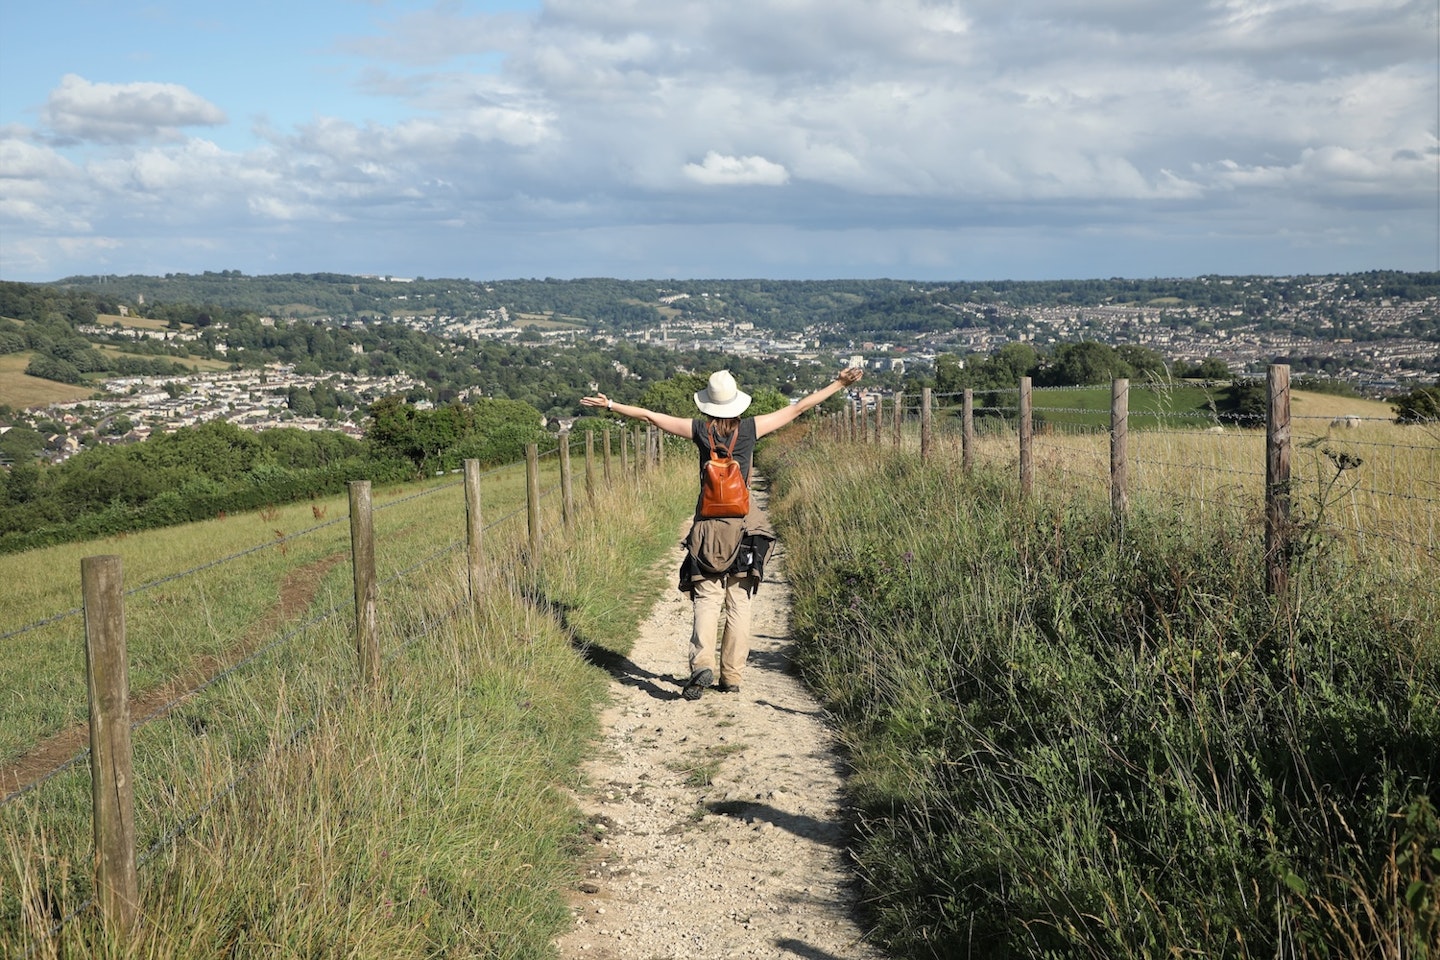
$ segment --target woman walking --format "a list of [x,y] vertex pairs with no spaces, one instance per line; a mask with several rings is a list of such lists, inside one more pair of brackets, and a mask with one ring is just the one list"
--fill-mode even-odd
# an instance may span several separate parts
[[[718,691],[738,693],[750,646],[750,601],[762,578],[765,556],[775,536],[765,512],[751,502],[744,516],[707,516],[703,488],[697,499],[695,518],[685,542],[687,553],[681,569],[681,589],[691,593],[694,619],[689,658],[690,676],[681,693],[686,700],[697,700],[716,678],[715,641],[723,616],[724,627],[720,647]],[[791,423],[803,413],[862,379],[860,368],[848,368],[826,386],[784,408],[757,416],[743,417],[752,399],[739,388],[728,369],[711,374],[706,387],[693,395],[702,417],[687,419],[614,402],[603,394],[582,398],[582,404],[643,421],[673,435],[691,440],[697,446],[702,482],[712,455],[735,460],[748,489],[756,440]]]

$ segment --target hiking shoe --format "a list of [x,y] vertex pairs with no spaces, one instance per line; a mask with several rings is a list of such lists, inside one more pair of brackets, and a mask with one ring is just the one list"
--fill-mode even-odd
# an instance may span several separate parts
[[740,685],[736,683],[730,683],[726,681],[721,681],[716,688],[719,692],[726,693],[739,693],[741,689]]
[[714,675],[711,669],[702,669],[694,672],[682,690],[682,697],[687,700],[694,701],[700,699],[703,690],[711,685]]

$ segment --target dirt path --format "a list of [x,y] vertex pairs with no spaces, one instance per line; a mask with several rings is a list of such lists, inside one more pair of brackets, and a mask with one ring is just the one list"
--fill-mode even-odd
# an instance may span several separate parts
[[[654,960],[661,958],[804,958],[808,960],[871,960],[880,956],[862,940],[845,863],[840,764],[822,709],[787,670],[790,587],[785,579],[783,547],[768,565],[766,579],[755,599],[752,650],[741,693],[706,692],[698,702],[682,701],[691,623],[688,599],[673,589],[661,597],[644,625],[629,659],[610,664],[615,676],[613,705],[603,715],[603,743],[587,769],[591,790],[580,800],[595,830],[598,862],[574,899],[575,927],[557,943],[563,959]],[[664,561],[667,572],[679,569],[679,549]]]

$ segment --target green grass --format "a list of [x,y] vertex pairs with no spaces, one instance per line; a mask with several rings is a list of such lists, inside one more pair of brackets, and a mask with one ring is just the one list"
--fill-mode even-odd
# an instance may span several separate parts
[[[139,693],[158,688],[204,657],[220,656],[240,644],[259,645],[284,632],[292,622],[346,603],[350,588],[348,498],[339,496],[142,533],[0,556],[0,579],[12,586],[0,598],[0,633],[6,633],[81,606],[80,561],[91,554],[120,555],[127,589],[157,584],[130,597],[126,606],[133,690]],[[86,717],[82,617],[77,614],[10,639],[11,655],[0,661],[0,698],[11,705],[0,720],[0,762],[11,760],[29,745]],[[383,582],[442,547],[464,539],[463,493],[454,476],[415,485],[376,488],[372,494],[377,576]],[[524,496],[523,470],[515,468],[491,473],[482,480],[482,508],[487,518],[496,519],[521,507]],[[309,592],[310,599],[278,620],[273,618],[283,598]],[[250,552],[193,576],[161,581],[224,557]],[[541,487],[555,486],[555,459],[545,460]],[[509,522],[523,526],[523,515]]]
[[[526,537],[523,513],[487,531],[483,602],[466,603],[464,557],[445,546],[461,535],[458,488],[415,498],[376,496],[377,548],[381,580],[380,624],[384,674],[379,690],[357,689],[348,594],[348,564],[337,564],[314,603],[338,600],[341,609],[134,734],[144,923],[128,952],[109,939],[88,912],[45,940],[39,934],[90,896],[88,773],[82,764],[0,810],[0,955],[18,955],[38,943],[37,956],[431,957],[435,956],[544,957],[568,919],[563,890],[582,875],[582,819],[569,798],[607,686],[605,672],[590,664],[624,654],[653,598],[671,579],[653,561],[669,549],[689,502],[690,469],[675,457],[665,471],[617,481],[596,509],[580,508],[568,536],[562,530],[557,495],[545,499],[545,546],[537,565],[519,563]],[[239,588],[209,591],[209,617],[244,620],[227,610]],[[505,511],[504,493],[486,488],[485,512],[491,522]],[[206,810],[174,843],[165,839],[190,813]],[[186,617],[191,640],[204,642],[209,624]]]
[[[1181,383],[1161,389],[1133,383],[1128,397],[1132,429],[1201,426],[1212,416],[1216,392],[1196,384]],[[1054,390],[1038,389],[1032,393],[1032,411],[1037,424],[1047,423],[1065,427],[1078,427],[1108,430],[1111,405],[1111,388],[1107,386]],[[1000,408],[1004,417],[1014,420],[1019,396],[1012,390],[992,395],[976,390],[974,402],[977,420],[985,418],[987,405]],[[961,408],[958,397],[946,397],[943,406],[936,408],[957,417]]]
[[1240,513],[1198,518],[1187,502],[1132,495],[1132,519],[1117,537],[1103,495],[1063,494],[1020,502],[1009,468],[965,476],[949,461],[922,465],[912,451],[796,446],[769,462],[796,600],[793,624],[802,672],[837,716],[853,767],[857,863],[878,938],[896,957],[1431,957],[1440,927],[1440,645],[1440,579],[1432,563],[1399,567],[1315,545],[1296,566],[1291,605],[1265,599],[1259,531]]

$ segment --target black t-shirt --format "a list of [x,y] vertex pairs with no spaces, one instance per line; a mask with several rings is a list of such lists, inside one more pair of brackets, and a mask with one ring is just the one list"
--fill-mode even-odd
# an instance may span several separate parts
[[[748,484],[750,478],[753,455],[757,440],[755,417],[748,417],[740,420],[731,456],[740,464],[742,472]],[[692,438],[698,449],[698,469],[703,471],[705,463],[709,461],[711,452],[710,420],[701,418],[692,420]],[[721,436],[718,429],[714,431],[716,444],[722,452],[730,448],[730,438]]]

